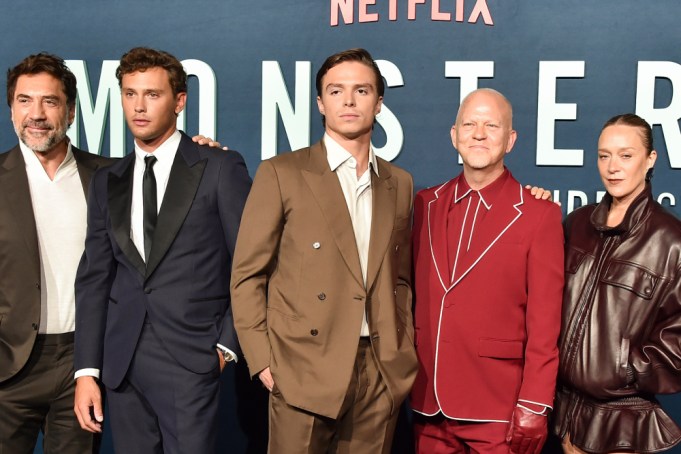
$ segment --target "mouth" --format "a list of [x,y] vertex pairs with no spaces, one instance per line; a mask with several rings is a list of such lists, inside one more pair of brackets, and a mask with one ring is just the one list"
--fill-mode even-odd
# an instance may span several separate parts
[[51,125],[45,124],[28,123],[24,125],[24,128],[30,132],[36,134],[42,134],[50,131],[53,129]]
[[612,185],[616,185],[621,183],[625,180],[619,179],[607,179],[608,184]]
[[142,127],[148,125],[150,122],[151,121],[146,119],[140,118],[133,118],[132,123],[138,126]]

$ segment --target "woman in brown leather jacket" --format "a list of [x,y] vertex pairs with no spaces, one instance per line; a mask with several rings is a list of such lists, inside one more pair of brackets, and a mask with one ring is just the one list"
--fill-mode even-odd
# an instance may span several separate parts
[[560,344],[560,363],[553,430],[563,441],[563,450],[567,453],[657,452],[670,448],[681,441],[681,430],[662,409],[654,395],[660,393],[674,393],[681,391],[681,222],[659,205],[652,197],[649,181],[656,158],[650,126],[641,118],[631,113],[614,117],[604,124],[598,144],[598,169],[607,193],[600,203],[583,207],[570,214],[566,220],[565,286]]

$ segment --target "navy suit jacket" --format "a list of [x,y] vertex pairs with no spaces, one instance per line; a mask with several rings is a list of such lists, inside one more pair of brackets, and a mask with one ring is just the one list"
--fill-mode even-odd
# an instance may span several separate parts
[[157,222],[148,263],[144,263],[130,236],[132,186],[135,157],[133,153],[94,175],[88,198],[88,225],[85,248],[76,279],[76,326],[75,369],[98,368],[105,386],[116,388],[126,375],[147,315],[154,331],[168,351],[182,366],[196,373],[206,373],[216,367],[218,360],[215,348],[217,342],[236,352],[238,346],[231,313],[229,287],[231,264],[240,218],[251,183],[243,158],[236,152],[218,150],[196,144],[183,134],[170,174]]

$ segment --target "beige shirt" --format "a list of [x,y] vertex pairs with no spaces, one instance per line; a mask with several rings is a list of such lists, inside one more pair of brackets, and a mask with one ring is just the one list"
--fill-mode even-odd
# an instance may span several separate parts
[[[378,176],[378,168],[375,155],[372,148],[369,149],[369,164],[367,170],[358,178],[356,171],[357,162],[354,157],[327,134],[323,138],[327,153],[327,158],[331,170],[335,172],[339,180],[346,202],[352,223],[365,287],[366,287],[369,249],[371,230],[373,205],[372,201],[371,174],[372,169]],[[369,336],[370,334],[365,309],[360,336]]]

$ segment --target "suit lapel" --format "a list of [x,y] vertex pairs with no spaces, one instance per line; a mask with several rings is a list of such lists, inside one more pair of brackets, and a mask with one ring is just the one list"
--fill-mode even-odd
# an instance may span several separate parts
[[462,273],[458,273],[451,287],[453,287],[471,271],[490,250],[492,246],[496,243],[517,220],[522,215],[521,206],[523,202],[522,186],[509,175],[506,182],[482,224],[478,227],[479,231],[475,234],[473,243],[469,251],[459,257],[459,265]]
[[9,151],[4,164],[0,169],[0,190],[5,196],[9,204],[11,212],[6,214],[17,221],[16,224],[20,226],[27,250],[30,256],[35,258],[35,263],[39,266],[40,261],[39,257],[38,242],[36,226],[25,163],[18,145]]
[[183,133],[171,170],[167,186],[157,220],[157,224],[152,241],[152,247],[146,269],[146,278],[150,277],[165,255],[183,224],[190,209],[201,180],[206,164],[206,160],[200,160],[197,146]]
[[374,172],[371,173],[372,183],[372,219],[367,270],[367,289],[371,288],[375,280],[389,244],[394,224],[396,208],[396,192],[393,187],[390,170],[387,166],[379,165],[378,177]]
[[131,229],[131,209],[132,197],[133,175],[135,160],[135,154],[131,153],[116,164],[109,173],[108,178],[108,205],[113,235],[120,248],[131,263],[143,277],[145,273],[145,265],[143,260],[132,240],[130,235]]
[[445,183],[434,192],[434,198],[427,204],[428,220],[428,230],[431,255],[440,282],[444,290],[449,287],[451,282],[449,273],[447,226],[447,222],[450,205],[452,202],[459,177]]
[[88,187],[92,177],[98,166],[95,162],[86,158],[87,152],[80,150],[73,146],[72,147],[72,152],[77,166],[78,172],[85,195],[87,196]]
[[331,171],[326,156],[326,150],[321,141],[310,148],[309,155],[308,167],[301,172],[314,197],[317,201],[339,250],[346,264],[359,284],[364,286],[364,282],[361,269],[357,247],[351,220],[339,180],[335,173]]

